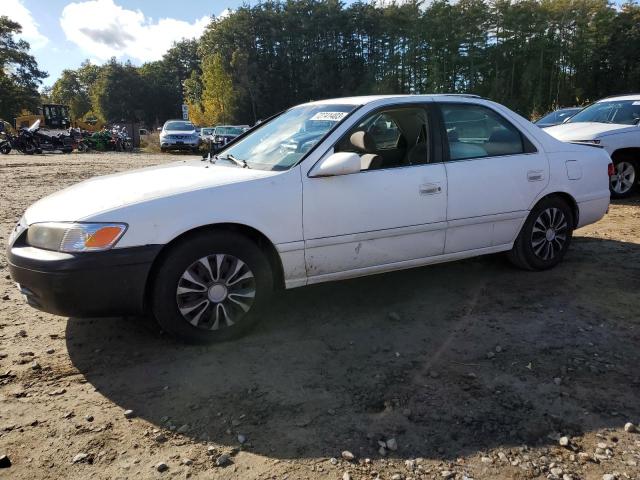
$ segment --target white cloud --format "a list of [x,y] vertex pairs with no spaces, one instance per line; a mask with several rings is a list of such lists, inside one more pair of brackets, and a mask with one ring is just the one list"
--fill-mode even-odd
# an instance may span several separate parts
[[29,42],[32,49],[40,49],[48,43],[48,38],[39,32],[39,25],[34,19],[30,11],[23,5],[22,0],[0,0],[0,16],[7,16],[12,20],[18,23],[22,26],[22,32],[18,37]]
[[121,58],[126,56],[143,62],[157,60],[170,48],[173,42],[186,38],[200,37],[211,18],[205,16],[192,23],[171,18],[161,18],[156,21],[147,17],[139,10],[129,10],[115,4],[113,0],[91,0],[69,4],[63,9],[60,21],[61,26],[68,40],[79,46],[86,54],[101,60],[105,60],[113,56]]

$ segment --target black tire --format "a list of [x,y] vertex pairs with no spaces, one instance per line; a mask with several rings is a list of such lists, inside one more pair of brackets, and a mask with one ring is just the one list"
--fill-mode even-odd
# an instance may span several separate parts
[[[555,196],[551,196],[543,199],[533,208],[523,226],[508,256],[511,262],[516,266],[523,269],[536,271],[545,270],[552,268],[561,262],[570,245],[575,222],[572,210],[562,198]],[[547,233],[550,229],[554,232]]]
[[612,198],[625,198],[631,196],[636,191],[640,174],[639,162],[623,158],[621,159],[614,160],[615,175],[610,180],[610,192]]
[[[209,343],[229,340],[243,335],[260,320],[262,309],[272,294],[273,288],[273,274],[268,259],[258,246],[245,236],[232,232],[209,232],[196,233],[187,237],[164,254],[152,280],[150,304],[152,312],[160,326],[168,333],[188,343]],[[227,276],[218,274],[219,282],[202,280],[207,277],[207,269],[200,262],[203,258],[208,261],[209,273],[223,272],[226,264],[230,271],[238,265],[232,261],[238,259],[245,264],[241,270]],[[220,284],[229,285],[228,295],[224,293],[224,298],[217,303],[212,297],[214,288],[218,288]],[[247,312],[237,306],[238,302],[230,297],[239,295],[242,302],[252,302]],[[205,290],[193,291],[200,283],[192,283],[183,276],[187,274],[193,279],[206,284]],[[197,304],[206,302],[203,308],[195,308],[183,316],[178,301],[183,303],[182,308],[186,310]],[[237,292],[254,290],[254,296],[248,299],[246,294],[232,293],[235,287]],[[238,283],[237,279],[245,276],[247,271],[254,275]],[[178,293],[178,287],[195,293]],[[222,266],[215,265],[222,256]],[[197,321],[197,326],[192,325],[189,321]],[[228,318],[235,320],[230,326]],[[232,315],[224,316],[227,310]],[[228,288],[222,287],[226,293]]]
[[6,155],[10,153],[12,148],[10,144],[8,143],[6,143],[1,146],[0,147],[0,154]]
[[162,154],[163,153],[166,153],[167,151],[167,149],[166,148],[162,148],[162,146],[160,150]]

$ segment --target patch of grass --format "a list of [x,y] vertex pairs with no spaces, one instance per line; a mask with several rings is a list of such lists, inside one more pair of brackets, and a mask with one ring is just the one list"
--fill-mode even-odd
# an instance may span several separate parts
[[152,132],[147,135],[141,136],[140,139],[140,151],[148,153],[160,153],[160,149],[159,132]]

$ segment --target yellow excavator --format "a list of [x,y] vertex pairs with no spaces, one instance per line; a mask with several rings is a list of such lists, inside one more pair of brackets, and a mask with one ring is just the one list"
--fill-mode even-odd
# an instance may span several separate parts
[[34,113],[24,110],[21,113],[16,119],[15,125],[16,129],[27,128],[39,119],[41,128],[56,129],[68,129],[71,125],[71,123],[68,106],[59,104],[44,104]]
[[15,122],[16,129],[23,127],[27,128],[39,119],[41,128],[56,129],[67,129],[71,127],[78,128],[92,132],[101,131],[105,123],[96,118],[92,118],[81,120],[71,120],[68,106],[61,104],[44,104],[34,113],[23,110],[20,116],[16,117]]

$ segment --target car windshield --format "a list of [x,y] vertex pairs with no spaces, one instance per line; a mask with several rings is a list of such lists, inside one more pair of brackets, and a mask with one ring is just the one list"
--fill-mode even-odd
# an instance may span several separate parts
[[638,124],[640,117],[640,100],[628,100],[624,101],[607,101],[595,103],[581,111],[577,114],[567,121],[567,123],[590,122],[632,125]]
[[215,134],[220,135],[233,135],[237,136],[244,132],[243,128],[241,127],[227,126],[223,126],[221,127],[216,127],[215,130]]
[[546,115],[537,120],[535,123],[552,123],[556,121],[558,113],[559,112],[556,111],[549,113]]
[[214,129],[210,128],[203,128],[201,131],[202,134],[205,135],[210,135],[212,134]]
[[568,118],[574,115],[582,109],[580,108],[568,108],[564,109],[560,109],[549,113],[538,120],[534,123],[544,124],[549,123],[562,123]]
[[189,122],[181,121],[171,121],[166,123],[164,129],[168,131],[179,131],[194,130],[195,128],[193,124]]
[[350,113],[355,109],[356,105],[316,104],[298,106],[287,111],[268,122],[262,124],[251,133],[220,153],[219,157],[224,159],[228,155],[241,161],[246,161],[250,167],[271,170],[285,170],[298,163],[314,145],[320,141]]

